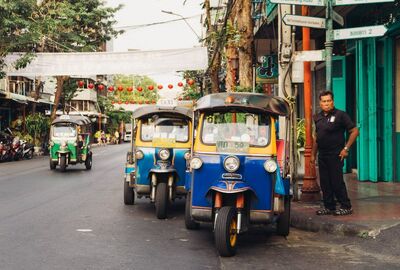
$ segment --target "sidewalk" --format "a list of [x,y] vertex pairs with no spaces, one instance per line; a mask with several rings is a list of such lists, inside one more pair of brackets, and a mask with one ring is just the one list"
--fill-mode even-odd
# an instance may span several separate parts
[[335,216],[331,215],[323,216],[317,216],[314,212],[320,208],[320,203],[311,203],[293,202],[291,210],[291,225],[296,228],[315,232],[320,231],[337,234],[365,237],[377,237],[381,231],[400,224],[400,183],[390,183],[380,182],[376,183],[368,182],[360,182],[356,180],[354,175],[348,173],[345,178],[354,213],[348,216]]

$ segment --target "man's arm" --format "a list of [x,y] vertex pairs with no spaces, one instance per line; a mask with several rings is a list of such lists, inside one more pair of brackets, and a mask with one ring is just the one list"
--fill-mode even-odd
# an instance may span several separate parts
[[314,163],[315,162],[318,146],[316,140],[316,135],[314,131],[312,137],[313,138],[312,149],[310,160],[311,163]]
[[346,144],[345,145],[344,149],[342,149],[339,155],[341,157],[341,161],[342,160],[348,156],[348,152],[350,148],[355,141],[359,134],[359,131],[357,127],[353,127],[349,132],[349,138]]

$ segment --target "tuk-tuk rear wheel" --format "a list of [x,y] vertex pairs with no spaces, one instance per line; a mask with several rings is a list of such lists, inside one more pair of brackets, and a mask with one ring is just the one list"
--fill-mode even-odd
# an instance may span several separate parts
[[93,155],[89,154],[86,159],[85,162],[85,166],[87,170],[91,170],[92,166],[92,156]]
[[161,182],[157,184],[156,191],[155,201],[156,215],[158,219],[164,219],[167,217],[168,197],[168,187],[166,183],[162,182]]
[[127,205],[133,205],[135,201],[135,196],[133,188],[129,186],[129,182],[128,182],[124,180],[124,204]]
[[191,198],[191,192],[188,192],[186,197],[185,208],[185,225],[188,230],[193,230],[198,229],[200,225],[198,222],[194,221],[192,217],[191,216],[191,205],[192,207]]
[[56,168],[56,163],[54,162],[50,159],[50,169],[53,170]]
[[224,257],[228,257],[236,255],[237,239],[237,220],[236,209],[233,207],[227,207],[225,206],[220,209],[216,218],[214,236],[217,250],[220,256]]
[[284,201],[284,212],[280,214],[277,224],[277,234],[285,237],[289,235],[290,227],[290,206],[291,202],[290,200],[290,196],[285,196]]
[[66,156],[64,155],[63,154],[60,158],[60,169],[63,173],[64,172],[66,171]]

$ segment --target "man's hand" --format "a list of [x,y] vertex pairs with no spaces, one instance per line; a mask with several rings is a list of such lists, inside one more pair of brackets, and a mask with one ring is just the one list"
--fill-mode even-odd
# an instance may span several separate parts
[[346,157],[347,159],[348,153],[348,151],[344,149],[342,149],[339,155],[339,156],[341,159],[342,162]]

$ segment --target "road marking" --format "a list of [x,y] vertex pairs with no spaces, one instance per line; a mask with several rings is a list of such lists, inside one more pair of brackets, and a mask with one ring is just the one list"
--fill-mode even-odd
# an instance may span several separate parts
[[92,229],[78,229],[75,231],[82,232],[92,232]]

